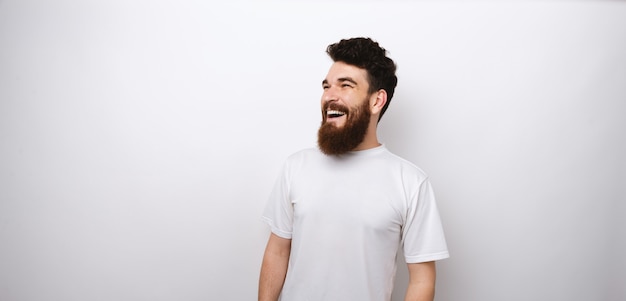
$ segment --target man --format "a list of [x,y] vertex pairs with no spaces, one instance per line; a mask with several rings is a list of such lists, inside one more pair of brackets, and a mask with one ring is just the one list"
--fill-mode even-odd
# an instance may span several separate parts
[[403,248],[409,272],[409,283],[404,300],[434,300],[435,261],[449,256],[431,186],[426,175],[413,164],[391,153],[377,140],[377,124],[389,105],[397,82],[395,63],[385,55],[387,51],[369,38],[352,38],[328,46],[327,52],[334,62],[322,84],[322,123],[318,133],[318,149],[312,148],[295,153],[288,158],[272,192],[263,217],[272,229],[262,263],[259,287],[259,300],[305,301],[331,300],[336,301],[390,301],[396,270],[396,257],[399,246]]

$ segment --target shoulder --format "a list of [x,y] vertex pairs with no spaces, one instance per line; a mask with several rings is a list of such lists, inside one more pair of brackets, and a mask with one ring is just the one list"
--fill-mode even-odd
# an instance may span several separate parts
[[414,163],[404,158],[397,155],[386,149],[382,157],[389,166],[394,168],[401,173],[404,177],[408,177],[413,178],[421,182],[427,179],[428,175],[418,166]]
[[317,164],[323,161],[325,156],[324,156],[319,149],[311,147],[297,151],[291,154],[286,158],[285,163],[285,167],[291,170],[295,169],[299,169],[307,165],[313,164]]
[[311,147],[312,148],[308,148],[300,150],[291,154],[287,157],[287,162],[296,162],[310,160],[318,160],[322,158],[324,156],[319,149]]

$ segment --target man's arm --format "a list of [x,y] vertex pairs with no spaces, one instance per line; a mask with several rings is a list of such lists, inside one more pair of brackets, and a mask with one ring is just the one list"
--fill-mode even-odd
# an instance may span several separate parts
[[266,247],[261,269],[259,284],[258,301],[277,301],[283,286],[287,270],[291,247],[291,240],[279,237],[273,233],[271,234]]
[[405,298],[405,301],[434,301],[435,286],[436,272],[435,261],[419,263],[408,263],[409,281]]

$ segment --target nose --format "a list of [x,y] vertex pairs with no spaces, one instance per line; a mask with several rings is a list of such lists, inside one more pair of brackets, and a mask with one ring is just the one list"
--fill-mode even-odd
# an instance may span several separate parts
[[333,87],[335,86],[332,86],[325,88],[322,96],[322,103],[325,104],[333,101],[337,101],[338,99],[338,95],[337,90]]

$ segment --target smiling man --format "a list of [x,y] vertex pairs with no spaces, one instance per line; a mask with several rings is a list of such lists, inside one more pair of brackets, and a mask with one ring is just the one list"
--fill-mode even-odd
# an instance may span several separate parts
[[[355,150],[363,143],[371,123],[370,98],[367,70],[339,61],[334,63],[329,71],[327,78],[323,80],[322,84],[324,91],[322,102],[322,114],[323,120],[318,135],[318,143],[321,151],[329,155],[336,155]],[[368,138],[369,142],[360,149],[369,148],[378,142]],[[382,103],[382,95],[370,95],[376,97],[375,101]],[[370,138],[376,138],[369,134]]]
[[449,256],[431,185],[425,173],[413,164],[391,153],[377,138],[377,127],[393,96],[397,81],[395,64],[386,54],[386,50],[370,38],[352,38],[328,46],[327,52],[334,62],[322,83],[323,91],[321,102],[322,123],[318,132],[318,147],[297,152],[288,158],[270,196],[263,218],[269,224],[271,231],[263,259],[259,284],[259,300],[309,301],[390,301],[396,270],[396,258],[399,248],[403,249],[409,272],[409,283],[404,300],[433,300],[435,284],[435,261]]

